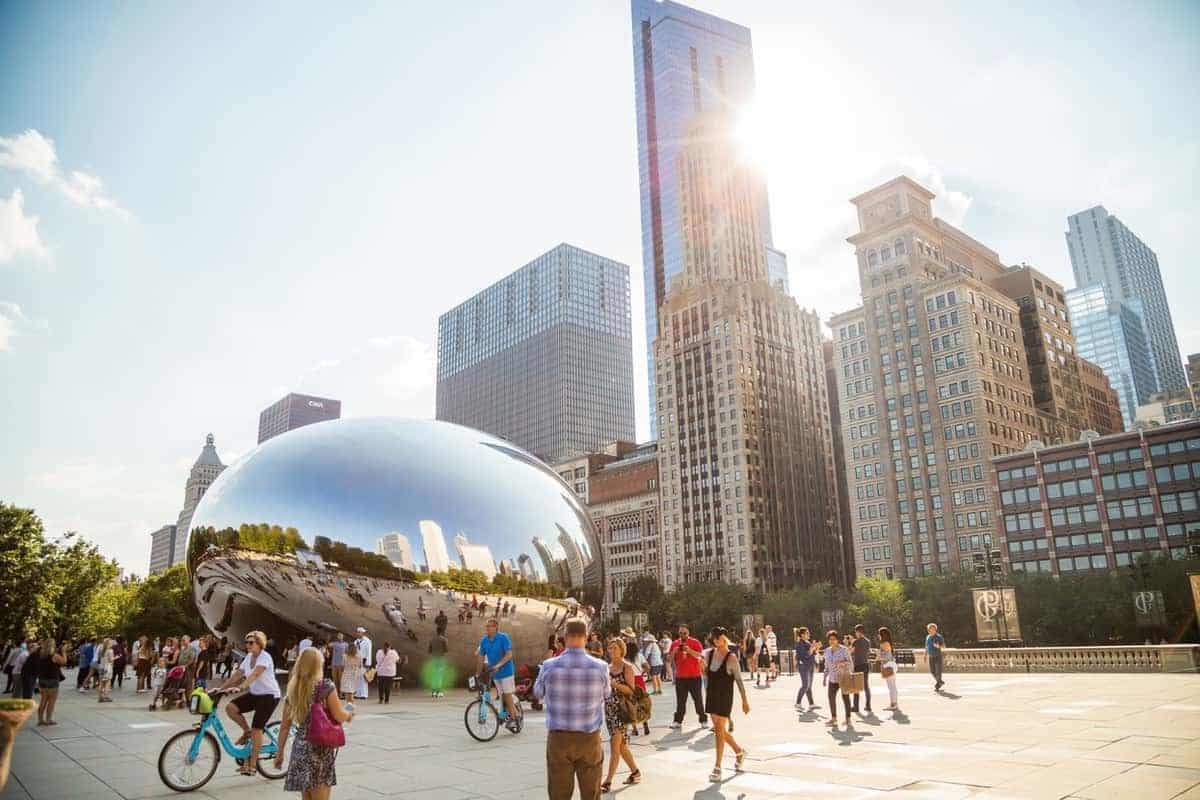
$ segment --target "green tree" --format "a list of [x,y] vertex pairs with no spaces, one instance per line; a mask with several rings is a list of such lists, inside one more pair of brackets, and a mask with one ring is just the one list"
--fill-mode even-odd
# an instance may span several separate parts
[[43,632],[43,627],[52,615],[54,598],[47,581],[47,561],[55,548],[45,540],[42,522],[33,510],[20,508],[0,502],[0,599],[0,638],[14,638],[26,633]]
[[183,565],[177,564],[162,572],[151,576],[138,585],[135,611],[125,620],[123,632],[127,638],[135,638],[140,635],[157,636],[179,635],[185,633],[197,634],[207,629],[194,603],[191,582]]
[[843,624],[844,629],[852,629],[855,624],[863,624],[869,636],[874,636],[879,627],[888,627],[893,633],[893,638],[897,640],[911,632],[913,605],[900,581],[883,578],[860,577],[846,607],[846,617]]
[[87,607],[93,595],[116,578],[120,570],[115,561],[103,557],[95,545],[70,531],[57,541],[48,560],[47,584],[53,594],[53,609],[49,621],[50,631],[59,640],[72,639],[85,632],[80,627]]
[[626,611],[647,611],[663,594],[663,590],[657,579],[652,575],[645,574],[635,577],[625,588],[620,602],[621,610]]
[[659,598],[648,609],[648,617],[651,628],[658,631],[672,629],[679,624],[687,624],[697,638],[703,638],[711,628],[720,625],[735,631],[740,628],[742,615],[750,612],[759,606],[759,598],[742,585],[717,582],[701,582],[685,584]]
[[117,583],[113,582],[102,587],[92,594],[83,611],[78,627],[78,635],[96,635],[101,636],[125,632],[127,622],[140,608],[139,591],[140,583]]
[[822,638],[822,611],[844,609],[845,601],[842,590],[828,583],[821,583],[808,587],[794,589],[765,596],[760,607],[765,623],[769,623],[781,634],[794,628],[804,626],[809,628],[814,638]]

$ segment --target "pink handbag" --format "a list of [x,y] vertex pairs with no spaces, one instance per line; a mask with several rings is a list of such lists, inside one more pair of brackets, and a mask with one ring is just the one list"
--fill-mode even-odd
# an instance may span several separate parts
[[331,719],[325,705],[327,693],[310,706],[308,725],[307,739],[312,746],[327,748],[340,748],[346,744],[344,728],[341,724]]

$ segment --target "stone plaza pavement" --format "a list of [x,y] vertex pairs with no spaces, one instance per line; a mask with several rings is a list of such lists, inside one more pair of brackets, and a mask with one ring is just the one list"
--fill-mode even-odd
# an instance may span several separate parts
[[[901,713],[884,712],[886,689],[875,675],[874,715],[857,719],[852,730],[825,728],[823,714],[798,714],[791,708],[799,679],[785,676],[771,689],[750,689],[751,716],[735,715],[736,737],[749,751],[745,773],[734,774],[730,758],[723,782],[709,783],[713,741],[690,714],[681,733],[668,729],[674,695],[657,696],[651,736],[636,738],[632,747],[645,779],[636,787],[619,786],[628,772],[622,767],[613,786],[618,800],[685,798],[700,800],[819,797],[854,798],[1200,798],[1200,676],[1152,674],[950,674],[943,694],[934,694],[928,675],[900,674]],[[544,718],[530,711],[526,730],[517,737],[503,731],[489,744],[468,737],[462,722],[468,695],[462,690],[436,701],[410,689],[394,697],[390,707],[363,701],[338,760],[339,783],[332,796],[341,799],[544,798]],[[13,778],[0,800],[24,800],[176,797],[159,782],[155,762],[165,738],[192,721],[183,711],[148,713],[143,698],[126,689],[112,705],[97,705],[93,696],[64,690],[56,728],[24,727],[14,747]],[[286,796],[281,783],[234,775],[234,763],[224,756],[212,782],[192,797],[228,800]]]

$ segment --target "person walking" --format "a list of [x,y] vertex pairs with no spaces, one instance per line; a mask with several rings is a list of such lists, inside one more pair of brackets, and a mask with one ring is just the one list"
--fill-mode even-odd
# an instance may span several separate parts
[[[239,666],[219,689],[226,689],[237,685],[238,689],[249,689],[249,693],[240,696],[226,706],[227,714],[244,732],[238,741],[239,747],[249,741],[252,745],[250,756],[238,771],[241,775],[254,776],[265,727],[279,702],[281,694],[275,674],[274,660],[266,650],[267,636],[261,631],[251,631],[246,636],[244,642],[247,654]],[[253,712],[252,722],[248,725],[243,715]]]
[[389,643],[385,641],[375,657],[378,695],[378,702],[382,704],[389,704],[392,689],[397,673],[397,668],[400,658],[399,654]]
[[810,711],[816,707],[812,692],[812,686],[816,657],[820,645],[811,639],[808,627],[801,627],[796,630],[796,639],[794,647],[796,667],[801,679],[801,686],[797,693],[795,706],[798,711],[802,708],[802,701],[806,696]]
[[196,662],[199,654],[191,645],[191,638],[185,635],[181,637],[176,664],[185,668],[183,688],[183,696],[188,698],[194,686],[196,675]]
[[319,648],[309,648],[301,653],[289,678],[274,765],[277,771],[282,768],[287,740],[294,724],[296,729],[284,785],[284,791],[301,792],[303,800],[327,800],[337,782],[336,763],[338,748],[314,745],[308,739],[312,708],[321,705],[330,719],[338,724],[350,724],[354,717],[353,704],[343,705],[338,696],[338,689],[332,681],[324,678],[324,658]]
[[361,661],[362,668],[354,696],[359,699],[368,699],[369,695],[368,681],[366,679],[366,672],[372,666],[373,651],[372,653],[373,644],[365,629],[359,626],[356,630],[358,636],[355,642],[358,655]]
[[53,719],[60,683],[65,678],[60,668],[67,662],[61,647],[57,647],[54,639],[46,638],[40,643],[40,654],[34,667],[26,666],[26,669],[35,669],[39,691],[38,718],[38,725],[54,726],[58,724]]
[[338,632],[335,639],[329,645],[332,679],[335,686],[340,687],[348,645],[342,632]]
[[40,658],[40,643],[31,638],[23,655],[23,659],[19,657],[14,668],[14,673],[20,676],[20,697],[24,699],[32,699],[38,676],[38,666]]
[[78,666],[76,687],[79,692],[86,692],[91,673],[96,645],[96,637],[91,637],[83,643],[78,652]]
[[123,635],[118,635],[114,641],[114,682],[117,687],[123,689],[123,683],[126,671],[130,661],[130,646]]
[[[863,674],[863,693],[865,697],[865,710],[867,714],[872,713],[871,702],[871,695],[869,685],[871,642],[865,632],[865,628],[861,623],[854,626],[854,639],[851,650],[853,668],[854,672]],[[860,713],[859,693],[855,692],[852,709],[856,713]]]
[[12,642],[6,651],[3,666],[3,671],[6,677],[6,684],[3,694],[11,694],[14,690],[14,681],[13,670],[16,661],[23,651],[24,646],[23,642]]
[[345,661],[341,675],[341,679],[338,685],[338,689],[343,699],[348,702],[352,701],[364,669],[361,656],[358,652],[358,640],[351,640],[348,645],[345,655]]
[[652,689],[652,694],[662,695],[662,681],[664,661],[662,651],[659,644],[650,632],[646,632],[643,636],[643,652],[649,667]]
[[769,669],[767,682],[768,686],[778,678],[780,665],[779,660],[778,640],[776,634],[770,624],[765,627],[769,660]]
[[672,729],[681,730],[686,710],[687,698],[691,695],[701,728],[707,727],[707,722],[702,693],[702,679],[700,654],[702,649],[701,643],[691,636],[687,626],[681,625],[678,630],[680,637],[671,644],[669,655],[674,666],[676,705]]
[[945,639],[939,632],[937,624],[931,622],[927,626],[927,635],[925,641],[925,647],[930,670],[935,682],[935,691],[940,690],[944,684],[942,677],[943,673]]
[[[824,651],[825,670],[823,679],[827,683],[831,718],[825,725],[832,727],[837,726],[837,698],[840,692],[840,682],[853,672],[852,657],[848,648],[840,643],[840,637],[837,631],[829,630],[826,637],[828,647]],[[847,726],[852,726],[850,697],[843,694],[842,698]]]
[[742,638],[741,657],[744,671],[749,673],[751,678],[756,678],[756,658],[755,637],[752,629],[748,628],[744,633]]
[[608,669],[611,691],[604,707],[606,727],[610,736],[610,753],[607,774],[600,788],[602,794],[611,791],[611,783],[621,760],[625,761],[631,771],[624,784],[629,785],[640,783],[641,775],[628,744],[626,727],[628,723],[622,719],[623,700],[633,695],[636,671],[633,664],[626,659],[627,645],[622,637],[614,637],[608,644],[609,665]]
[[897,665],[890,630],[886,627],[880,627],[877,632],[879,647],[880,672],[888,688],[890,704],[886,710],[898,711],[898,694],[896,678]]
[[758,635],[755,641],[755,650],[756,670],[755,674],[756,682],[756,687],[760,685],[762,677],[765,675],[768,687],[770,684],[770,668],[771,658],[765,628],[760,628]]
[[578,783],[580,800],[599,800],[604,757],[600,729],[605,719],[605,705],[612,692],[608,665],[586,654],[587,624],[583,619],[570,619],[564,627],[566,649],[561,655],[545,660],[534,685],[533,694],[546,705],[545,721],[548,732],[546,750],[548,800],[571,800]]
[[99,645],[97,653],[98,703],[112,703],[111,690],[115,657],[113,651],[113,640],[105,637]]
[[136,670],[138,677],[138,692],[151,692],[152,674],[153,669],[158,662],[153,643],[147,636],[143,635],[140,640],[136,664]]
[[735,755],[735,770],[741,773],[747,752],[733,739],[729,726],[733,703],[733,689],[736,684],[741,700],[741,706],[744,714],[750,714],[750,707],[742,679],[740,665],[736,655],[730,651],[727,629],[718,626],[711,631],[709,639],[713,647],[707,651],[705,670],[707,678],[705,707],[713,722],[713,730],[716,742],[714,767],[709,777],[712,782],[720,782],[722,775],[722,761],[726,744],[732,749]]

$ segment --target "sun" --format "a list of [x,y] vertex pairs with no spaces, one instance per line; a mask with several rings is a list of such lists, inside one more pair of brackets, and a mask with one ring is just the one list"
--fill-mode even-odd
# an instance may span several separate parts
[[771,148],[770,137],[770,128],[764,116],[755,105],[751,104],[744,107],[739,113],[735,123],[734,132],[744,159],[761,168],[765,166]]

